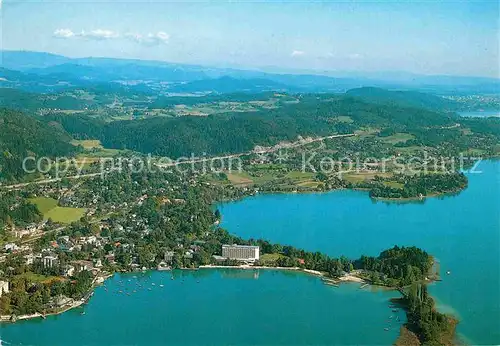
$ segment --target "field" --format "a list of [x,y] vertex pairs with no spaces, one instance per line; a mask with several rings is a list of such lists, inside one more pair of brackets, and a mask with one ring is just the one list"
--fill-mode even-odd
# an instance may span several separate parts
[[409,140],[414,139],[414,136],[410,134],[406,133],[394,133],[396,134],[387,137],[383,137],[382,140],[387,143],[392,144],[403,143]]
[[55,276],[47,276],[30,272],[28,272],[15,276],[18,278],[24,278],[27,282],[32,283],[49,283],[54,281],[58,281],[63,280],[59,277]]
[[265,254],[261,255],[259,260],[262,265],[274,265],[276,261],[280,258],[285,257],[284,255],[280,254]]
[[85,214],[86,209],[84,208],[57,207],[44,214],[44,219],[51,219],[55,222],[62,223],[69,223],[77,221]]
[[29,200],[31,203],[35,204],[40,212],[45,215],[48,212],[56,207],[58,203],[55,199],[43,197],[36,197],[38,198],[33,198]]
[[375,176],[388,177],[389,177],[393,174],[390,173],[374,172],[358,172],[354,173],[347,173],[342,175],[342,178],[349,182],[354,183],[359,183],[367,180],[371,180],[375,178]]
[[386,187],[387,186],[393,188],[401,189],[405,186],[401,183],[392,181],[387,181],[383,183]]
[[85,149],[90,149],[99,148],[99,149],[103,148],[100,141],[98,140],[72,140],[71,143],[72,144],[76,146],[80,145]]
[[286,177],[291,179],[294,180],[310,180],[314,178],[316,174],[311,172],[291,171],[287,173]]
[[79,220],[85,213],[86,209],[82,208],[78,208],[62,207],[57,206],[58,203],[55,199],[43,197],[36,198],[30,199],[30,202],[36,205],[40,212],[42,213],[45,220],[50,219],[55,222],[60,223],[70,223]]
[[334,118],[337,121],[343,123],[349,123],[349,124],[354,122],[352,118],[348,116],[338,116]]
[[228,172],[227,177],[230,182],[235,185],[248,185],[253,183],[253,180],[246,173],[242,172],[240,173],[229,173]]
[[252,166],[251,170],[242,172],[234,172],[226,174],[229,182],[234,185],[239,185],[243,186],[252,184],[259,185],[273,182],[277,185],[285,187],[300,187],[315,188],[320,184],[314,180],[316,173],[295,171],[286,172],[281,165],[260,164]]

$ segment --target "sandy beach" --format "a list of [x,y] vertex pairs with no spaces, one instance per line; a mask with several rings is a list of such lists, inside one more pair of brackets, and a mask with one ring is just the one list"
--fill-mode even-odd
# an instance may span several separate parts
[[[285,270],[298,271],[320,277],[327,277],[326,273],[314,270],[306,269],[298,267],[281,267],[259,266],[243,265],[235,266],[209,265],[199,266],[199,269],[228,269],[259,270]],[[366,283],[366,281],[359,277],[354,274],[346,274],[338,278],[332,278],[332,280],[339,282],[343,282]]]

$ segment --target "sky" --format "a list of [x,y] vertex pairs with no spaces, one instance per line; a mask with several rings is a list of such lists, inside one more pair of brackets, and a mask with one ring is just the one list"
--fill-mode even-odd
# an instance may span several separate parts
[[1,0],[1,48],[7,50],[28,50],[49,52],[72,57],[96,56],[145,59],[225,67],[373,72],[390,71],[403,71],[424,74],[499,77],[499,4],[497,0],[474,1],[338,1],[334,2],[290,1],[177,2],[171,1],[50,0]]

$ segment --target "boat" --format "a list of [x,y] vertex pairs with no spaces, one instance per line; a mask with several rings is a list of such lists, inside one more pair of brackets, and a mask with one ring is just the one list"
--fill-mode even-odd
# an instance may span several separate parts
[[85,311],[83,311],[79,314],[84,315],[85,315]]
[[366,283],[362,285],[358,288],[362,289],[370,285],[367,283]]
[[389,331],[389,328],[384,328],[384,331]]
[[400,309],[394,308],[393,307],[392,312],[398,312],[399,310]]
[[149,291],[151,291],[151,288],[148,288]]
[[162,284],[160,284],[160,287],[164,287],[164,285]]
[[451,274],[451,271],[447,271],[446,274],[449,275]]
[[339,286],[339,284],[331,282],[324,282],[324,284],[330,286],[338,288]]
[[393,318],[392,314],[390,317],[389,315],[389,319],[392,319]]

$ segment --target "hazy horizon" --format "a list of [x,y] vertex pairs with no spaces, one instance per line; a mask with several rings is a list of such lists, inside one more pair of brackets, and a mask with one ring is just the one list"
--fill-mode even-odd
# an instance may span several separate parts
[[132,3],[99,2],[66,0],[16,2],[9,0],[3,2],[2,15],[2,49],[48,52],[69,57],[96,57],[161,61],[186,64],[245,69],[323,72],[348,72],[366,74],[390,71],[416,74],[499,78],[499,4],[495,1],[473,2],[420,3],[387,1],[383,2],[348,2],[306,3],[293,1],[282,3],[274,1],[262,3],[232,2],[184,3],[136,1]]
[[383,79],[407,79],[413,76],[418,77],[439,77],[464,78],[487,79],[500,80],[500,76],[494,76],[490,77],[486,76],[447,74],[431,74],[417,73],[401,70],[386,70],[374,71],[352,70],[330,70],[290,68],[285,68],[277,66],[245,66],[221,64],[213,64],[191,63],[179,61],[174,61],[153,59],[127,58],[112,56],[69,56],[47,51],[19,50],[10,50],[4,49],[0,51],[0,67],[2,63],[1,55],[5,52],[18,52],[42,54],[48,54],[68,58],[72,60],[87,59],[100,59],[123,60],[171,64],[175,64],[189,66],[198,66],[202,68],[212,68],[231,69],[245,71],[252,71],[273,74],[312,75],[341,78],[359,78],[374,79],[378,78]]

